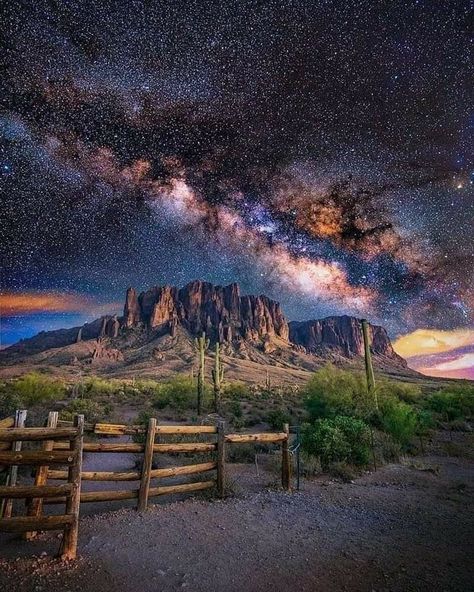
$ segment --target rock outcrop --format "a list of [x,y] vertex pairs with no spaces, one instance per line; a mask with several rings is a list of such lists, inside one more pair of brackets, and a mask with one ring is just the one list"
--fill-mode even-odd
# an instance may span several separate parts
[[143,325],[158,332],[168,332],[172,335],[179,324],[190,333],[196,335],[205,330],[211,339],[230,342],[237,339],[258,340],[266,336],[275,335],[287,340],[289,333],[288,324],[278,303],[264,296],[241,296],[239,286],[235,283],[223,287],[200,281],[194,281],[180,289],[168,286],[151,288],[137,297],[133,287],[127,290],[123,325],[128,328]]
[[[361,319],[348,316],[335,316],[322,319],[297,322],[295,321],[289,323],[289,340],[297,346],[304,347],[307,352],[322,355],[331,349],[345,357],[364,356],[364,348]],[[399,365],[406,366],[406,362],[394,352],[391,342],[385,329],[380,326],[369,324],[369,334],[371,341],[371,349],[373,354],[391,359]]]

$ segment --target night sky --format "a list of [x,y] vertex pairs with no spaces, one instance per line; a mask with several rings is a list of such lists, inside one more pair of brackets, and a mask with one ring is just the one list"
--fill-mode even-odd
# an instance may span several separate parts
[[178,286],[197,278],[221,284],[238,280],[244,293],[265,293],[281,302],[290,320],[347,313],[364,316],[387,327],[391,336],[419,336],[422,330],[439,345],[439,336],[465,338],[447,363],[463,358],[464,368],[474,356],[473,306],[474,116],[473,3],[464,0],[223,2],[135,1],[7,1],[0,10],[4,69],[0,91],[0,187],[2,195],[2,338],[4,345],[41,330],[77,324],[106,312],[119,312],[128,285],[141,289],[166,282]]

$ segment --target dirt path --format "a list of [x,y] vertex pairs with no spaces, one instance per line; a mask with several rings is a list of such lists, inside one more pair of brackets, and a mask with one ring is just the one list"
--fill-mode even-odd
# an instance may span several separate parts
[[[0,589],[27,592],[71,591],[164,592],[186,589],[197,592],[255,592],[292,590],[318,592],[357,591],[398,592],[469,591],[474,589],[473,550],[472,546],[474,485],[473,462],[466,459],[437,456],[427,456],[367,474],[352,484],[305,482],[303,491],[291,494],[268,490],[214,502],[197,499],[155,506],[142,516],[129,508],[112,513],[84,517],[81,523],[79,549],[82,558],[70,569],[40,554],[55,552],[58,539],[46,535],[39,541],[28,543],[0,541],[3,555],[9,558],[0,563]],[[234,479],[243,485],[255,481],[253,466],[233,466]],[[258,483],[264,485],[272,478],[261,471]]]

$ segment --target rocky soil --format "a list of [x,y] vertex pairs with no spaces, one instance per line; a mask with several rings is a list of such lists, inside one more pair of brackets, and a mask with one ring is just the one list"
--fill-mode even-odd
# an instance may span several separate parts
[[47,534],[30,543],[1,538],[0,589],[27,592],[112,590],[117,591],[165,592],[186,589],[194,591],[256,592],[288,590],[311,591],[375,591],[380,592],[465,591],[474,590],[473,527],[474,472],[472,459],[446,456],[442,446],[436,446],[428,455],[386,467],[346,484],[329,480],[303,481],[301,491],[289,494],[267,487],[277,477],[260,466],[258,478],[253,465],[233,465],[231,479],[235,495],[223,501],[214,501],[198,498],[152,506],[143,516],[132,509],[86,516],[81,521],[79,548],[80,559],[71,565],[65,565],[42,554],[55,552],[59,543],[56,535]]

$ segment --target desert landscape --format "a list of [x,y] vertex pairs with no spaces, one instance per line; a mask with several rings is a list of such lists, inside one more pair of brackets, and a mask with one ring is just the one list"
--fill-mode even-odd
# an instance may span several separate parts
[[470,592],[474,589],[473,556],[474,436],[473,208],[474,202],[472,1],[372,0],[26,0],[0,3],[0,175],[0,592],[174,592],[179,590],[229,592]]

